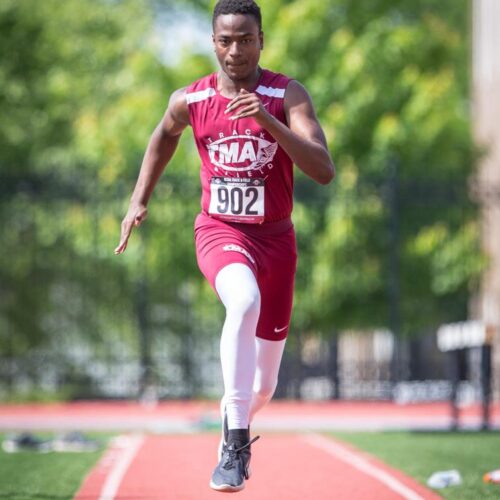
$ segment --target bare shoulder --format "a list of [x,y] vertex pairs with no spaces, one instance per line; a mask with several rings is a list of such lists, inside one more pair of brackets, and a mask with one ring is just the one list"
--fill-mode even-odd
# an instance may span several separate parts
[[304,86],[299,82],[295,80],[291,80],[288,85],[285,94],[285,99],[284,106],[287,123],[290,129],[302,137],[307,138],[326,147],[326,140],[321,126],[318,120],[314,106],[310,95]]
[[185,128],[190,124],[189,113],[186,97],[186,87],[177,90],[172,93],[169,100],[168,106],[161,121],[160,126],[163,133],[169,136],[179,136]]
[[297,105],[304,104],[312,106],[311,98],[308,92],[305,87],[301,83],[296,80],[291,80],[288,84],[285,93],[285,98],[284,102],[286,111],[292,107]]
[[175,121],[181,123],[185,125],[189,125],[189,113],[187,101],[186,97],[186,93],[187,86],[176,90],[171,94],[167,110]]
[[285,93],[284,104],[284,109],[288,125],[293,130],[298,127],[302,128],[304,123],[309,123],[309,127],[316,128],[320,127],[311,97],[305,87],[299,82],[295,80],[291,80],[288,85]]

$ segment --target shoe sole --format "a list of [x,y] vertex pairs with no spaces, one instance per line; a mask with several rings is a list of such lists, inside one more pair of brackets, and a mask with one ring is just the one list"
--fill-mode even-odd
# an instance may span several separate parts
[[217,491],[224,492],[238,492],[244,489],[245,485],[244,481],[240,486],[234,486],[227,484],[218,485],[210,481],[210,488],[211,488]]

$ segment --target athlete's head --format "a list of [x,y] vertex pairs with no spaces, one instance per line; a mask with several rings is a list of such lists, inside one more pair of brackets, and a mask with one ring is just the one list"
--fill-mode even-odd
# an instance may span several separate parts
[[219,0],[214,9],[213,18],[213,39],[216,55],[223,71],[233,80],[244,80],[250,77],[256,70],[263,45],[263,37],[260,7],[252,0]]
[[262,31],[262,21],[260,7],[252,0],[219,0],[214,8],[212,23],[215,32],[215,24],[216,20],[220,15],[239,14],[253,16],[258,25],[259,31]]

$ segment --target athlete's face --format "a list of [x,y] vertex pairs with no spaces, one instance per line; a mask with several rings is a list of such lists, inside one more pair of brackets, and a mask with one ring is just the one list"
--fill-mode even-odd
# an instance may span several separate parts
[[250,78],[255,74],[263,45],[263,34],[259,29],[258,23],[252,15],[234,14],[221,15],[216,18],[214,26],[213,40],[217,58],[222,69],[232,80],[244,80]]

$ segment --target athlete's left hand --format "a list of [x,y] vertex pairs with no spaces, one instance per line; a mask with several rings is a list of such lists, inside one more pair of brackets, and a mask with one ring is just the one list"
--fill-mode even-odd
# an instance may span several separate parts
[[269,114],[265,109],[265,105],[261,101],[255,93],[251,93],[244,89],[240,89],[240,94],[229,103],[224,113],[226,114],[232,111],[236,110],[235,114],[229,117],[230,120],[236,120],[245,117],[253,117],[262,126]]

